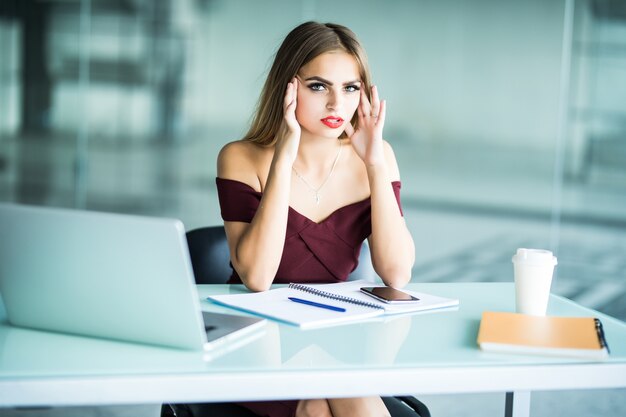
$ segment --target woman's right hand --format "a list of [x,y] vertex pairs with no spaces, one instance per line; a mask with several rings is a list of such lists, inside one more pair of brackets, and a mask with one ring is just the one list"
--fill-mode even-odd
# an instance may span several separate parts
[[298,79],[294,77],[287,87],[285,94],[283,108],[284,111],[283,122],[279,131],[276,146],[276,156],[285,156],[288,162],[292,165],[296,158],[300,141],[301,128],[296,118],[295,112],[297,105],[297,96],[299,84]]
[[[252,221],[248,224],[240,222],[225,222],[232,264],[246,287],[253,291],[264,291],[269,289],[275,277],[282,258],[288,219],[292,167],[297,155],[300,142],[301,128],[296,118],[298,82],[295,78],[286,87],[283,104],[283,119],[276,135],[273,157],[264,185],[259,184],[262,192],[261,201]],[[258,180],[260,172],[264,171],[265,164],[253,161],[253,172]],[[261,150],[256,146],[248,142],[255,150],[256,155],[265,154],[265,150]]]

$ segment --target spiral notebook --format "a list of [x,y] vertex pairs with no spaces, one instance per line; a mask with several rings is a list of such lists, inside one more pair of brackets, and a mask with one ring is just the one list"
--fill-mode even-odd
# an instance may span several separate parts
[[[332,284],[291,284],[287,287],[279,288],[257,293],[233,294],[210,296],[208,300],[218,304],[244,311],[303,328],[311,328],[331,326],[348,323],[385,315],[431,310],[455,308],[459,304],[458,300],[407,290],[403,290],[419,299],[419,301],[400,305],[380,302],[369,296],[360,292],[360,287],[371,286],[371,282],[361,280]],[[344,311],[338,311],[293,301],[289,297],[337,308]]]

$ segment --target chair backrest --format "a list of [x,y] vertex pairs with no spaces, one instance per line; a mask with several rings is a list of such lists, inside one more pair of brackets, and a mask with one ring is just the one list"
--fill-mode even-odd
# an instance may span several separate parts
[[229,263],[230,256],[229,249],[224,228],[223,226],[210,226],[187,231],[186,236],[191,260],[196,282],[198,284],[225,284],[232,274],[232,269]]
[[371,255],[368,242],[367,240],[363,242],[359,256],[359,262],[356,269],[349,275],[348,280],[350,281],[362,279],[373,283],[377,281],[377,276],[372,264]]
[[[186,235],[195,278],[197,284],[225,284],[232,274],[232,269],[229,263],[230,255],[224,228],[223,226],[208,226],[188,231]],[[351,280],[364,279],[373,282],[377,279],[373,268],[369,248],[366,241],[361,248],[358,266],[347,279]]]

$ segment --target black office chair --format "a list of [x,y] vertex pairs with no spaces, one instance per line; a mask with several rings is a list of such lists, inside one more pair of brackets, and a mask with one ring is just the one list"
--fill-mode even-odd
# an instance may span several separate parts
[[[186,235],[195,278],[197,284],[225,284],[232,273],[232,269],[226,260],[231,259],[225,233],[224,226],[211,226],[190,230]],[[166,404],[162,406],[161,417],[257,417],[256,415],[244,407],[233,403],[200,403],[196,404]],[[430,417],[430,412],[426,405],[414,397],[409,396],[381,397],[392,417]],[[362,247],[359,259],[359,264],[348,280],[365,279],[373,282],[376,275],[372,266],[369,248],[366,241]]]

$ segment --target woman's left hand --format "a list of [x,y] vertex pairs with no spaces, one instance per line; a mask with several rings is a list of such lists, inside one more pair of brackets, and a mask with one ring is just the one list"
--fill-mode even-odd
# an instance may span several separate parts
[[352,145],[358,155],[364,162],[368,166],[378,165],[384,163],[385,159],[384,157],[382,132],[384,127],[386,108],[386,100],[380,101],[376,85],[371,87],[372,102],[370,103],[364,90],[361,90],[360,104],[357,109],[358,115],[358,127],[355,131],[353,127],[349,122],[346,126],[345,131],[347,135],[351,140]]

